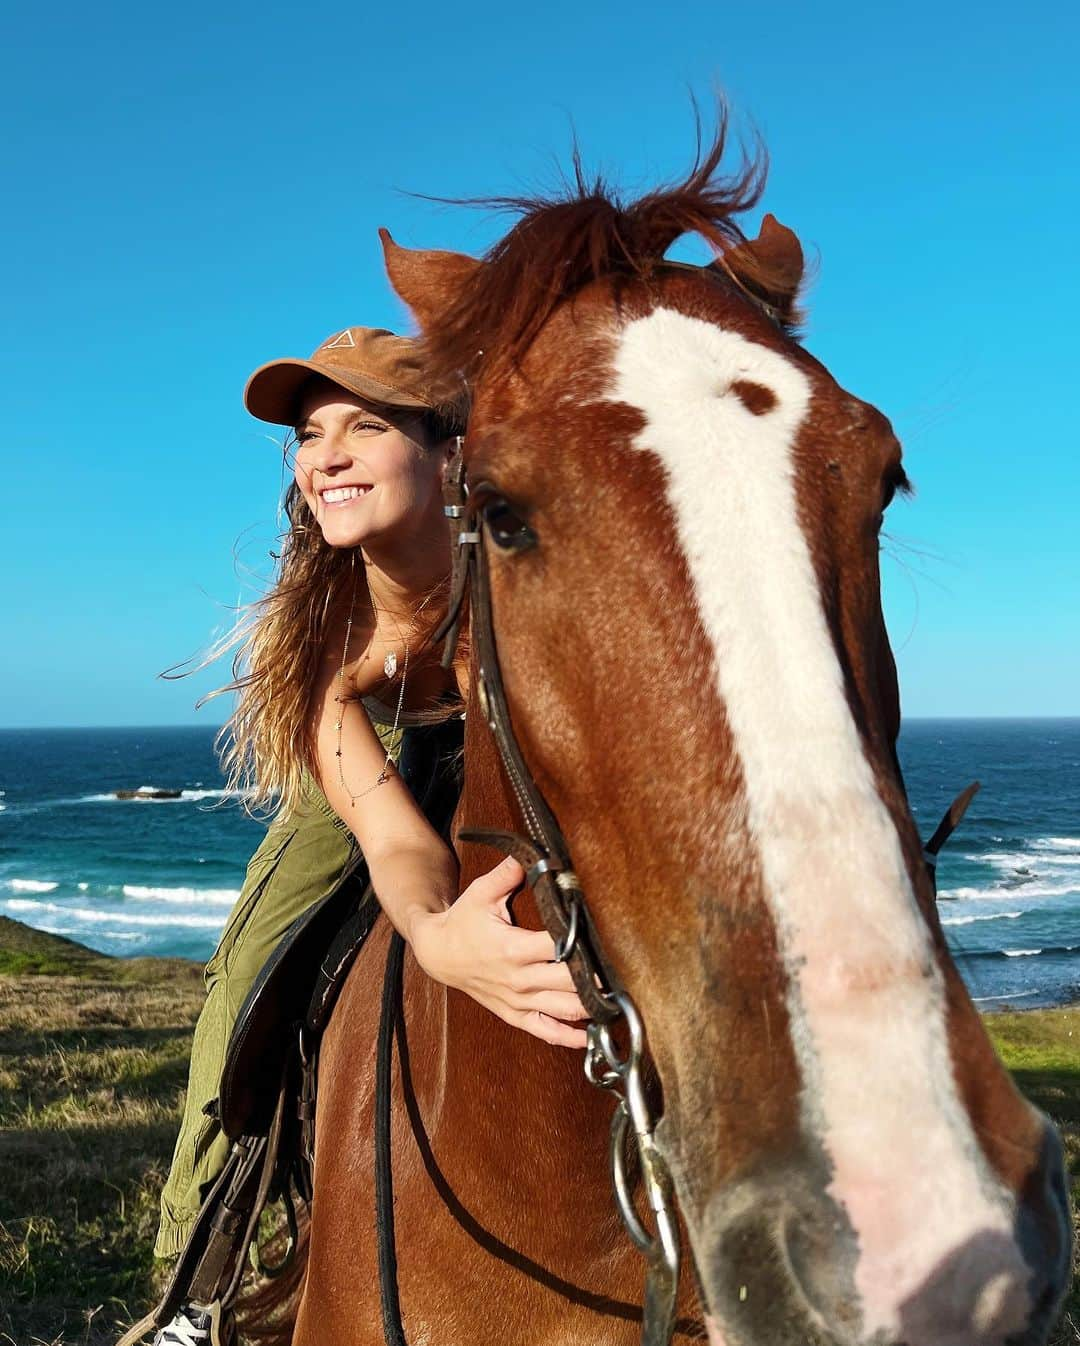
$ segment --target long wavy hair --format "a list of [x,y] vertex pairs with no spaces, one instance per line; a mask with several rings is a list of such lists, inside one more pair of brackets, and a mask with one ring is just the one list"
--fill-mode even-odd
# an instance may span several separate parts
[[[283,503],[288,526],[281,540],[276,575],[267,593],[240,610],[236,624],[195,667],[202,668],[233,650],[232,680],[201,698],[199,704],[228,693],[236,694],[235,708],[219,732],[215,743],[227,778],[227,789],[238,794],[248,812],[263,816],[292,810],[299,802],[303,776],[316,762],[312,697],[320,662],[335,619],[363,583],[363,570],[356,566],[353,550],[329,545],[296,483],[290,483]],[[464,432],[468,404],[464,396],[421,414],[417,418],[423,451]],[[414,661],[429,643],[444,608],[439,591],[449,589],[449,576],[421,599],[425,613],[410,635],[422,637],[413,648]]]

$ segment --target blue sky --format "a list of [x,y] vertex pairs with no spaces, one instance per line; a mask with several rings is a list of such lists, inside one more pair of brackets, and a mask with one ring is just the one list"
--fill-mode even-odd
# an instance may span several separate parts
[[[383,6],[311,4],[74,5],[65,1],[13,11],[0,64],[7,208],[0,226],[6,501],[1,537],[6,655],[0,675],[0,726],[191,722],[194,699],[225,671],[165,684],[154,673],[200,649],[228,619],[248,572],[265,573],[280,480],[280,454],[239,404],[246,373],[268,357],[308,353],[328,332],[355,322],[401,326],[405,317],[384,281],[375,229],[386,224],[404,244],[482,250],[504,224],[402,194],[490,195],[549,183],[575,128],[586,158],[633,190],[679,174],[693,153],[689,88],[706,101],[717,84],[768,142],[773,167],[766,203],[818,257],[807,343],[847,387],[880,405],[901,433],[918,496],[893,508],[885,595],[908,715],[1080,714],[1078,464],[1075,401],[1077,58],[1080,10],[1062,5],[792,3],[753,6],[605,4]],[[221,702],[197,717],[216,723]]]

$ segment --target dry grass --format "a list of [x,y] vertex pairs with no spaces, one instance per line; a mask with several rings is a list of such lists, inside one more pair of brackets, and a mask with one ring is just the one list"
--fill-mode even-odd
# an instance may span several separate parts
[[[4,1346],[106,1346],[149,1305],[155,1278],[151,1249],[157,1222],[157,1202],[179,1121],[191,1029],[203,999],[199,967],[176,960],[109,960],[0,918],[0,1342]],[[1074,1202],[1080,1202],[1080,1009],[992,1016],[990,1032],[1025,1093],[1057,1120],[1065,1136]],[[1053,1346],[1080,1346],[1080,1291],[1075,1284],[1068,1310],[1053,1338]]]
[[[151,1247],[157,1221],[157,1199],[177,1129],[186,1074],[190,1033],[203,996],[198,967],[181,961],[115,966],[111,960],[76,959],[75,975],[0,975],[0,1289],[0,1342],[103,1345],[147,1306],[153,1279]],[[56,950],[43,950],[42,961],[59,961]]]

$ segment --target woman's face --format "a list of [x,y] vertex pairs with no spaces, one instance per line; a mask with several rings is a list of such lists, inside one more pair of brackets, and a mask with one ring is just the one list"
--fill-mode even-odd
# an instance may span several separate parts
[[387,409],[322,380],[303,398],[296,433],[295,479],[328,543],[336,547],[407,545],[416,534],[441,516],[441,485],[444,454],[424,447],[420,419],[405,409]]

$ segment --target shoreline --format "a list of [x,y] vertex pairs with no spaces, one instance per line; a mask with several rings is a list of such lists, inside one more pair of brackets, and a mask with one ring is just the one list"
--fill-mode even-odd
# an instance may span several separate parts
[[[181,955],[104,953],[71,938],[40,930],[15,917],[0,915],[0,973],[36,972],[41,975],[64,975],[69,959],[81,966],[97,960],[115,968],[139,968],[145,965],[157,965],[163,968],[188,967],[201,970],[206,960]],[[1043,999],[1041,992],[1035,991],[1021,996],[972,998],[976,1009],[982,1016],[1080,1009],[1080,995],[1064,1000]]]

